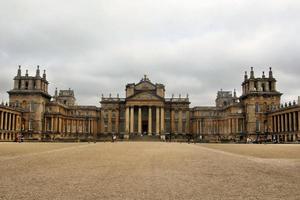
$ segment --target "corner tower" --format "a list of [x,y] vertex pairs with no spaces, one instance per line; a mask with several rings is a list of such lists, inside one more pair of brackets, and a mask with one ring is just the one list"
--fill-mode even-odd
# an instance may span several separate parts
[[251,67],[250,76],[249,78],[246,71],[244,77],[244,81],[242,84],[242,95],[240,98],[241,103],[243,104],[244,108],[246,123],[246,133],[249,135],[254,135],[258,136],[260,134],[268,134],[267,119],[266,113],[268,109],[272,107],[276,107],[280,105],[280,100],[282,93],[278,92],[276,88],[276,80],[273,76],[272,68],[269,68],[269,75],[270,76],[266,77],[264,72],[262,72],[262,77],[255,77],[253,67]]
[[28,69],[23,77],[21,70],[21,66],[20,65],[17,74],[14,79],[14,86],[12,90],[8,91],[10,104],[22,107],[25,112],[23,116],[25,122],[22,126],[22,131],[30,137],[35,137],[39,138],[40,134],[43,129],[43,118],[45,110],[45,105],[51,100],[51,96],[48,93],[48,82],[46,78],[46,70],[41,77],[40,72],[39,66],[37,66],[36,72],[35,76],[29,76]]

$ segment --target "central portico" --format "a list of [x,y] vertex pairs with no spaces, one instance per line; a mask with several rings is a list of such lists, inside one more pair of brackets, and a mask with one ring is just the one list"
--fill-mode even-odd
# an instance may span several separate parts
[[101,115],[99,118],[101,121],[100,126],[101,132],[105,135],[116,134],[127,139],[133,139],[138,135],[145,135],[152,136],[155,138],[159,137],[163,140],[166,134],[184,135],[189,133],[190,127],[189,121],[190,117],[189,105],[190,103],[188,97],[181,97],[181,95],[177,98],[173,96],[170,98],[165,98],[165,85],[151,82],[146,75],[137,83],[130,83],[126,85],[126,94],[125,98],[115,97],[110,96],[106,97],[102,96],[101,103]]
[[143,79],[137,84],[127,84],[126,88],[125,113],[125,136],[131,134],[138,134],[159,135],[164,135],[165,118],[165,114],[164,110],[165,104],[164,94],[165,90],[163,84],[153,84],[145,75]]

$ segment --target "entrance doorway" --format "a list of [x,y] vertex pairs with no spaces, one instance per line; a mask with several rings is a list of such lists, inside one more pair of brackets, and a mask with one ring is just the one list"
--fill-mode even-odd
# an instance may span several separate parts
[[148,133],[148,121],[142,121],[142,134],[145,135]]

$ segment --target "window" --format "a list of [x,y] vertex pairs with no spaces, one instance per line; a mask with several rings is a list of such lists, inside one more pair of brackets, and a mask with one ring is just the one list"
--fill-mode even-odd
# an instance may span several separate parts
[[258,103],[256,103],[255,107],[255,111],[256,113],[260,112],[260,107]]
[[28,87],[29,84],[27,80],[25,83],[25,88],[27,91]]
[[263,92],[267,90],[266,89],[264,82],[262,85],[262,90]]
[[260,121],[258,119],[256,122],[256,131],[259,132],[260,132]]

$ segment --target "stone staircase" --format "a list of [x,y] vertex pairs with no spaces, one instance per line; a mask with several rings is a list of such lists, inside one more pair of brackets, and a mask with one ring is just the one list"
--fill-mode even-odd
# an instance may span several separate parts
[[138,135],[130,135],[129,140],[130,141],[157,141],[157,142],[161,141],[160,136],[153,135],[149,136],[151,135],[142,135],[144,136]]

